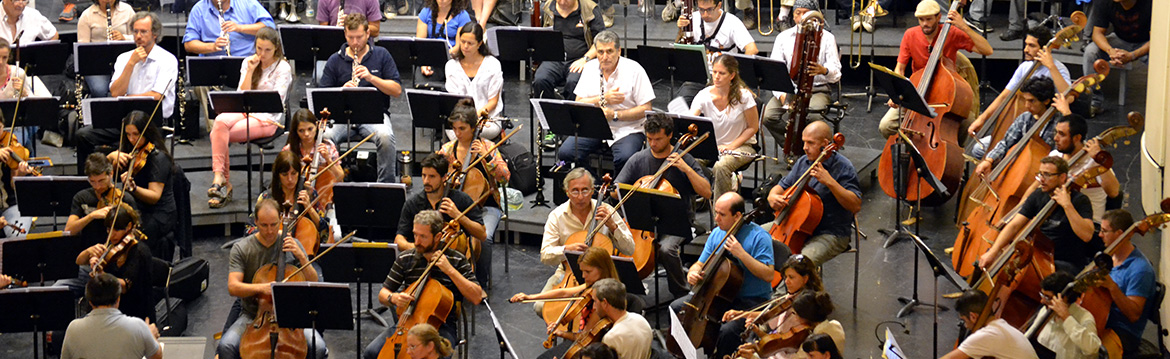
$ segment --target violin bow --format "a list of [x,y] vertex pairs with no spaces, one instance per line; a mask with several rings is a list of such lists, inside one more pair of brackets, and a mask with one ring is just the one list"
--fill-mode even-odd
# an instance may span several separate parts
[[[675,160],[664,166],[656,173],[654,175],[655,178],[663,174],[665,170],[670,168],[692,150],[700,143],[709,137],[710,132],[706,132],[688,145],[683,151],[678,153],[679,155]],[[617,212],[616,209],[621,207],[637,190],[631,190],[626,193],[614,207],[616,211],[612,211],[599,223],[605,223]],[[616,185],[615,188],[619,188]]]
[[281,280],[281,284],[285,282],[290,278],[301,272],[327,253],[328,253],[340,244],[348,242],[356,233],[356,229],[342,238],[340,241],[336,242],[307,262],[299,267],[294,271]]

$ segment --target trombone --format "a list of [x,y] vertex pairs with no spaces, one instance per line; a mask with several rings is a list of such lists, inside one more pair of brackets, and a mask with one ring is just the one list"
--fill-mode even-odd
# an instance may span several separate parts
[[[773,15],[774,11],[774,0],[769,0],[769,11],[766,17],[762,15],[762,0],[761,0],[759,6],[756,6],[757,14],[757,30],[760,35],[765,36],[769,36],[775,32],[776,28],[776,20]],[[764,19],[768,19],[768,30],[764,32]]]
[[[863,41],[864,32],[860,31],[861,29],[850,31],[850,43],[849,47],[850,51],[848,55],[847,61],[851,69],[858,69],[860,66],[862,57],[861,52]],[[856,18],[860,22],[860,11],[856,8],[859,2],[864,0],[852,0],[850,13],[853,14],[852,18]]]

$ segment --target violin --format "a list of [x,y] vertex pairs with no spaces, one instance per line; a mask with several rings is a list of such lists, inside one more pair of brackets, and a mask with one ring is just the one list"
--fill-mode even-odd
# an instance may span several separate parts
[[155,149],[155,145],[148,141],[145,145],[138,147],[130,153],[130,160],[128,166],[129,173],[132,175],[140,172],[146,165],[150,155],[152,154]]
[[[319,149],[323,141],[325,129],[329,122],[330,113],[326,107],[320,111],[320,118],[317,124],[317,129],[316,142],[313,147],[313,154],[311,159],[306,159],[310,169],[308,172],[314,176],[309,182],[309,186],[315,189],[320,197],[324,197],[321,203],[326,205],[333,202],[333,185],[341,180],[340,178],[335,178],[334,174],[327,169],[323,170],[320,168],[322,159]],[[328,236],[331,240],[332,235]]]
[[820,222],[823,210],[823,203],[816,191],[812,189],[809,183],[812,178],[811,171],[818,164],[822,163],[843,146],[845,139],[842,134],[838,133],[833,136],[833,141],[824,148],[812,164],[799,178],[794,185],[788,188],[782,193],[782,197],[788,205],[777,214],[774,225],[769,232],[772,238],[785,244],[795,253],[800,253],[807,238],[811,237]]
[[6,279],[10,284],[7,286],[16,287],[27,287],[28,283],[25,281],[19,280],[10,276],[4,275],[0,275],[0,278]]
[[[0,131],[0,142],[5,143],[4,147],[11,150],[8,160],[5,163],[10,169],[14,171],[18,169],[20,164],[27,163],[26,160],[30,155],[30,150],[22,145],[19,141],[16,141],[11,131]],[[42,174],[38,168],[33,167],[29,167],[30,174],[37,176],[41,176]]]
[[123,197],[124,193],[121,189],[115,186],[111,186],[104,195],[100,196],[97,204],[95,208],[96,209],[104,208],[118,204],[120,204]]
[[[587,310],[593,308],[595,296],[592,288],[586,288],[576,295],[582,299],[574,301],[570,306],[565,308],[555,322],[550,324],[550,328],[555,328],[549,332],[548,338],[543,343],[544,348],[551,349],[555,344],[557,337],[556,328],[563,328],[567,331],[575,334],[573,339],[574,343],[562,357],[570,359],[575,358],[580,350],[592,343],[600,341],[604,333],[612,326],[612,322],[608,319],[597,316],[597,321],[592,321],[590,317],[580,318]],[[574,329],[573,323],[580,321],[579,330]]]
[[[581,350],[593,343],[601,342],[605,333],[614,325],[610,319],[599,316],[598,320],[591,324],[586,323],[581,330],[576,333],[573,344],[568,349],[563,356],[563,358],[570,359],[577,359]],[[593,296],[592,289],[588,289],[586,295],[586,299],[579,302],[590,301],[587,305],[592,306],[592,302]],[[589,318],[583,318],[587,322]],[[546,340],[545,344],[549,343]]]
[[147,236],[137,229],[134,229],[131,233],[125,236],[119,243],[112,245],[107,244],[106,249],[99,257],[98,263],[94,266],[91,275],[96,275],[99,273],[104,272],[104,268],[111,263],[122,263],[127,257],[129,252],[133,250],[139,242],[138,236],[145,240]]

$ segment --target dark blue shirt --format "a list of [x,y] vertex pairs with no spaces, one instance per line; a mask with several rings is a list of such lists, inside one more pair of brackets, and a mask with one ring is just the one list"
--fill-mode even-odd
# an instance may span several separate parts
[[[830,189],[815,178],[810,177],[808,185],[816,191],[823,203],[823,212],[821,221],[812,235],[829,234],[845,237],[850,236],[853,220],[853,213],[843,207],[837,200]],[[821,164],[840,185],[860,198],[861,194],[856,170],[851,162],[839,153],[834,153]],[[813,160],[804,155],[795,162],[792,169],[778,184],[783,188],[788,188],[794,185],[801,175],[805,173],[813,164]]]
[[1121,265],[1115,267],[1110,273],[1112,279],[1126,296],[1140,296],[1146,298],[1146,305],[1137,321],[1131,322],[1124,316],[1116,305],[1112,305],[1105,327],[1117,330],[1121,330],[1136,338],[1140,338],[1148,319],[1148,314],[1153,310],[1156,277],[1155,272],[1147,258],[1143,255],[1141,251],[1135,248],[1129,257],[1125,259]]
[[[318,82],[318,87],[325,88],[342,86],[352,78],[353,68],[353,58],[346,54],[347,45],[342,45],[339,51],[329,57]],[[393,59],[389,52],[383,47],[375,46],[372,42],[368,44],[370,50],[360,64],[366,67],[372,76],[401,83],[400,75]],[[384,94],[384,101],[381,105],[384,111],[389,107],[389,95]],[[359,80],[358,87],[375,87],[369,81]]]

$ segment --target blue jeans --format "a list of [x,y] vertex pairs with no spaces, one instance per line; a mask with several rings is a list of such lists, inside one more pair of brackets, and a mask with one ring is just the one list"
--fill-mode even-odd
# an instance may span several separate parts
[[[599,153],[604,149],[605,144],[603,140],[573,136],[566,138],[557,152],[557,159],[569,163],[575,163],[577,167],[589,167],[588,159],[590,154]],[[612,151],[614,159],[614,173],[620,173],[626,162],[632,155],[642,149],[646,136],[642,133],[635,133],[619,139],[609,146]]]
[[[252,315],[241,314],[231,326],[228,330],[224,331],[217,348],[217,352],[219,359],[239,359],[239,348],[242,335],[246,328],[253,320]],[[315,346],[316,350],[314,358],[321,359],[327,358],[327,353],[326,344],[319,333],[313,333],[312,329],[303,329],[304,334],[310,351]]]
[[[1084,53],[1082,57],[1083,63],[1083,68],[1086,73],[1091,71],[1093,63],[1098,59],[1102,59],[1107,61],[1110,59],[1109,54],[1101,50],[1095,42],[1089,40],[1089,44],[1084,48]],[[1110,46],[1128,51],[1133,51],[1145,44],[1135,43],[1131,43],[1121,39],[1114,34],[1109,34],[1106,38]],[[1104,100],[1104,95],[1101,91],[1098,85],[1092,92],[1092,107],[1102,107]],[[1149,60],[1149,55],[1139,59],[1148,64]]]
[[84,77],[89,89],[90,97],[94,98],[103,97],[110,97],[109,87],[111,82],[111,75],[91,75]]
[[325,131],[325,136],[334,142],[337,146],[341,146],[346,140],[355,139],[359,140],[373,133],[377,134],[372,139],[377,148],[378,166],[377,174],[378,182],[387,183],[397,183],[397,173],[396,139],[388,118],[384,117],[384,123],[380,125],[374,125],[368,124],[351,126],[341,125],[335,125]]
[[475,264],[475,271],[477,279],[482,286],[487,287],[491,280],[492,268],[492,245],[496,236],[499,223],[503,213],[499,207],[489,206],[483,206],[483,224],[485,228],[486,236],[486,240],[479,258]]
[[[376,359],[385,344],[387,338],[393,334],[397,326],[392,324],[374,339],[370,343],[363,352],[362,359]],[[448,318],[448,322],[438,328],[439,335],[448,340],[453,348],[457,343],[457,335],[456,331],[458,320],[454,317],[456,313],[452,312]],[[400,350],[406,349],[404,345]]]
[[539,98],[554,98],[553,94],[561,87],[562,91],[560,93],[564,99],[575,100],[574,92],[581,75],[579,72],[575,73],[570,71],[569,68],[572,61],[546,61],[541,63],[535,72],[532,87],[533,92],[532,97]]

